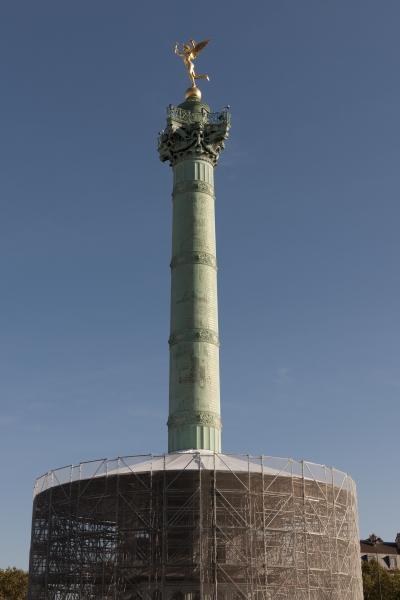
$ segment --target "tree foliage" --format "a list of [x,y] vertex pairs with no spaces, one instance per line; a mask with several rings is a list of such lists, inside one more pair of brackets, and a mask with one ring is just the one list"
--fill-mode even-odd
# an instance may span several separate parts
[[28,588],[28,575],[26,572],[14,567],[10,568],[0,569],[0,600],[26,600]]
[[369,562],[363,562],[362,568],[364,595],[364,600],[400,600],[400,571],[389,572],[374,560]]

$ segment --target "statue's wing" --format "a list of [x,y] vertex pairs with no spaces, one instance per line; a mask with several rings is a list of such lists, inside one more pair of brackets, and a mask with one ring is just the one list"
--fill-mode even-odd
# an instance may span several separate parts
[[193,51],[193,53],[196,57],[202,49],[209,43],[209,40],[206,40],[199,42],[194,46]]

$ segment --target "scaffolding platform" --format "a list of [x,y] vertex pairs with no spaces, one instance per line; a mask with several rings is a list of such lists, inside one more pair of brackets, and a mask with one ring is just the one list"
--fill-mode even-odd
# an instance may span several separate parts
[[30,566],[29,600],[347,600],[362,600],[356,491],[354,481],[344,472],[309,462],[263,456],[257,457],[220,454],[196,450],[153,456],[137,456],[87,462],[50,471],[35,481]]

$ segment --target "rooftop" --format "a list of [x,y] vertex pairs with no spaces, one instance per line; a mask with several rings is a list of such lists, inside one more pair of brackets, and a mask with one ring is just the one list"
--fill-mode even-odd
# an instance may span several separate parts
[[360,545],[361,553],[370,554],[382,554],[386,555],[391,554],[400,554],[400,534],[397,534],[395,542],[385,542],[378,536],[371,534],[368,538],[364,540],[360,540]]

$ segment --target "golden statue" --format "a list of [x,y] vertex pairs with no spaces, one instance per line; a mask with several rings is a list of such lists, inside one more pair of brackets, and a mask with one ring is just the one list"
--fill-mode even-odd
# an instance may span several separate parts
[[209,81],[209,76],[205,74],[196,74],[194,67],[194,61],[197,57],[201,50],[208,44],[209,40],[205,40],[201,42],[197,43],[192,39],[188,43],[182,44],[180,49],[178,43],[175,44],[174,50],[175,54],[182,58],[192,83],[192,88],[196,88],[195,80],[200,79],[204,79]]

